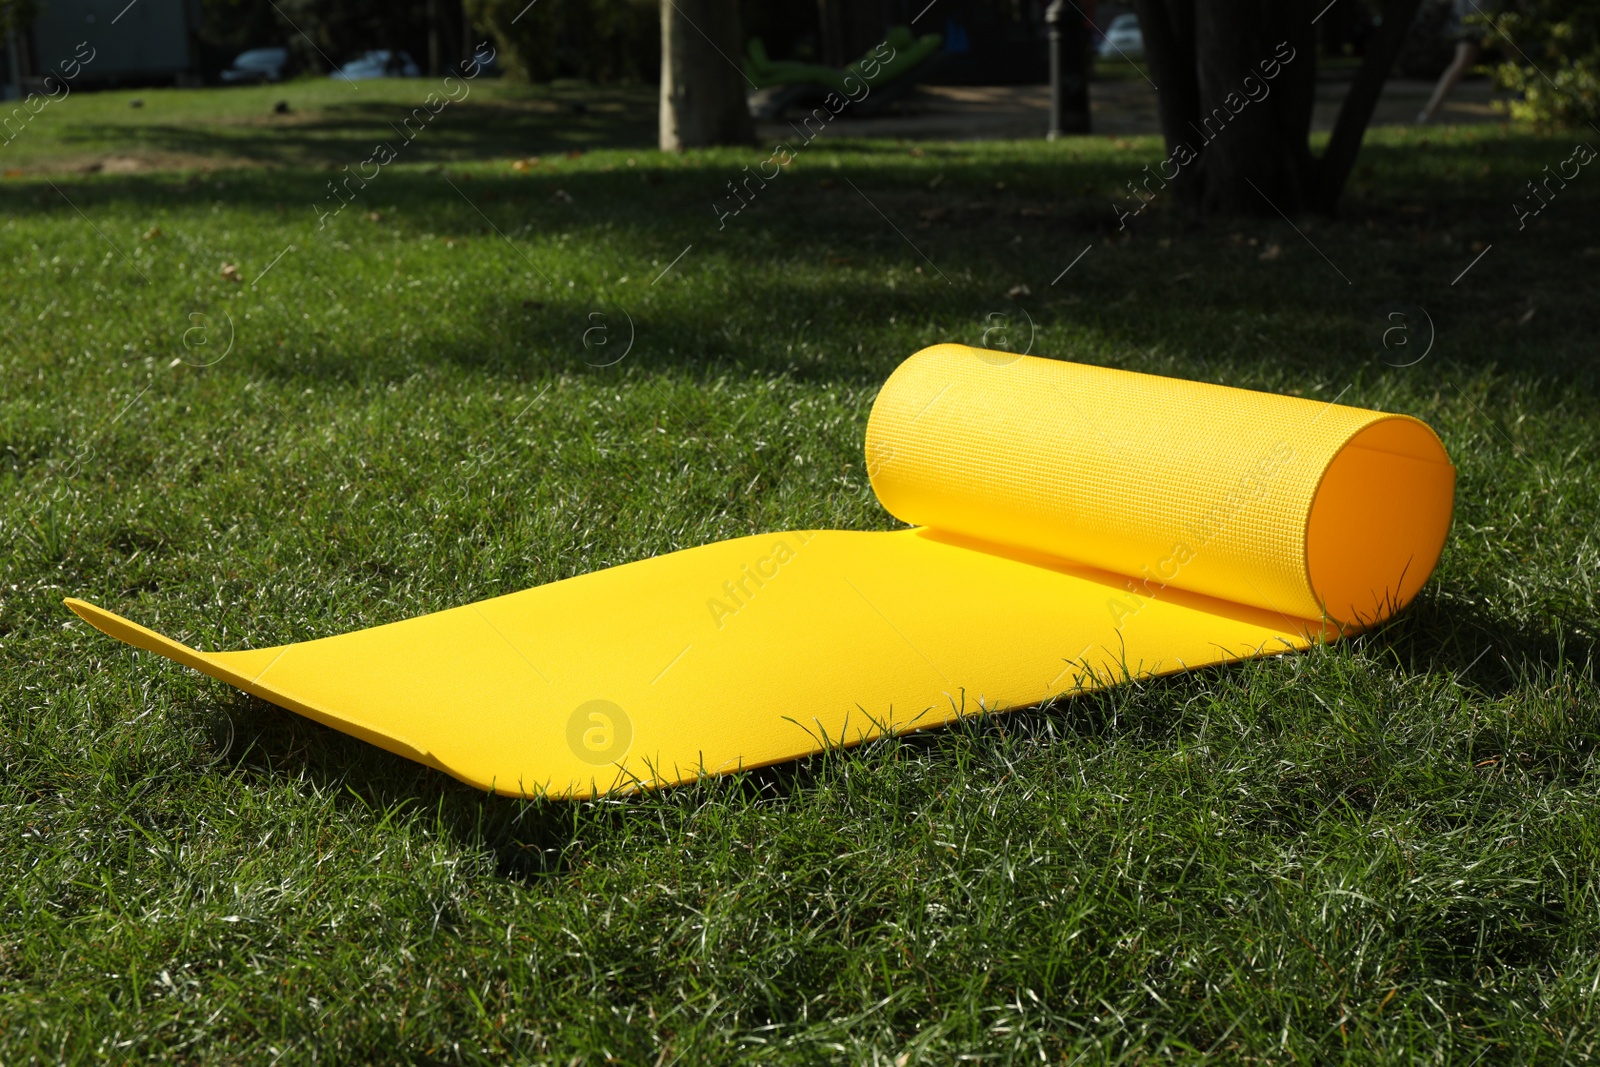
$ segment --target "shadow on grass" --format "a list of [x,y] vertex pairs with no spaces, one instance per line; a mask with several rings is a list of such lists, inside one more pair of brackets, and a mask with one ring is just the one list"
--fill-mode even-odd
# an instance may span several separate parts
[[[642,148],[654,146],[656,114],[634,93],[597,89],[550,94],[524,100],[504,100],[458,105],[424,122],[425,109],[412,122],[410,140],[401,125],[414,110],[397,101],[332,105],[317,109],[312,118],[284,117],[219,123],[142,125],[78,124],[60,137],[67,148],[93,148],[109,144],[175,153],[232,164],[242,161],[273,166],[341,165],[367,158],[378,141],[388,142],[405,162],[469,162],[596,148]],[[416,108],[427,90],[418,87]]]
[[1454,597],[1445,600],[1427,589],[1416,601],[1394,618],[1361,639],[1393,659],[1397,668],[1416,675],[1444,673],[1465,686],[1488,697],[1505,697],[1527,682],[1530,668],[1554,668],[1562,664],[1595,664],[1600,647],[1582,635],[1549,630],[1523,628],[1488,614],[1476,606]]
[[[1553,781],[1581,778],[1600,738],[1600,706],[1583,708],[1567,673],[1575,663],[1592,675],[1595,647],[1551,633],[1526,631],[1427,597],[1375,632],[1305,654],[1308,672],[1352,673],[1373,692],[1356,720],[1344,721],[1266,659],[1141,679],[1004,713],[979,713],[953,723],[736,774],[639,794],[588,801],[522,800],[485,794],[438,772],[244,694],[234,692],[212,724],[217,763],[240,772],[306,780],[345,803],[376,812],[427,811],[439,831],[466,849],[492,855],[497,876],[526,884],[572,873],[592,841],[613,836],[629,819],[658,824],[652,813],[660,806],[672,814],[658,822],[664,840],[684,814],[710,803],[735,809],[792,802],[819,789],[873,789],[900,764],[924,765],[968,756],[991,766],[996,790],[1007,779],[1127,746],[1165,760],[1175,748],[1210,751],[1208,699],[1223,698],[1253,720],[1249,740],[1223,743],[1252,749],[1241,757],[1274,763],[1297,745],[1316,750],[1316,760],[1288,760],[1303,769],[1266,776],[1277,788],[1242,801],[1237,815],[1271,837],[1309,834],[1322,819],[1369,819],[1384,805],[1410,810],[1438,791],[1440,774],[1479,785],[1483,770],[1511,761],[1517,773]],[[1460,701],[1460,692],[1434,692],[1442,677],[1491,702],[1519,692],[1515,714],[1454,723],[1469,758],[1447,768],[1410,766],[1417,751],[1404,740],[1412,725],[1385,709],[1395,694],[1412,689],[1410,701]],[[918,775],[906,789],[937,792],[940,773]],[[1501,806],[1481,796],[1472,820],[1494,820]],[[1389,662],[1389,670],[1368,662],[1350,671],[1355,657]]]
[[[1511,139],[1419,148],[1369,146],[1362,165],[1381,179],[1369,194],[1352,195],[1342,222],[1194,220],[1160,199],[1123,232],[1110,201],[1137,168],[1132,160],[1015,158],[936,145],[915,161],[898,145],[845,143],[809,151],[736,217],[720,218],[732,201],[727,188],[761,152],[651,157],[639,168],[556,161],[528,172],[410,168],[385,170],[328,229],[318,229],[318,213],[330,207],[327,173],[303,169],[231,172],[222,188],[197,177],[103,176],[75,185],[74,202],[86,215],[181,210],[199,196],[264,216],[264,229],[317,255],[369,236],[367,212],[381,212],[385,234],[481,242],[471,254],[506,270],[505,283],[480,290],[469,337],[445,319],[422,320],[423,359],[519,375],[580,371],[593,360],[580,343],[596,312],[626,311],[639,338],[628,365],[651,371],[786,373],[800,378],[867,382],[881,377],[907,350],[832,351],[798,362],[773,342],[820,324],[827,341],[871,337],[894,323],[929,322],[940,338],[982,343],[989,314],[1023,312],[1044,335],[1092,334],[1133,366],[1149,367],[1152,352],[1175,361],[1170,372],[1215,379],[1245,365],[1284,383],[1311,375],[1344,383],[1378,376],[1445,381],[1486,371],[1514,373],[1593,396],[1590,324],[1576,302],[1551,302],[1587,249],[1576,227],[1551,225],[1516,232],[1505,198],[1545,141]],[[296,382],[411,373],[414,369],[317,341],[315,321],[290,324],[276,340],[294,359],[265,344],[241,354],[269,374]],[[1402,367],[1380,343],[1396,300],[1427,310],[1432,357],[1419,367]],[[0,186],[0,200],[13,215],[70,216],[75,210],[43,184],[21,181]],[[574,249],[633,277],[632,288],[554,277],[574,268]],[[1071,357],[1071,350],[1049,339],[1035,353]],[[1495,255],[1461,275],[1485,241]],[[420,267],[423,283],[446,267],[437,258]],[[1574,189],[1564,207],[1575,215],[1587,207]],[[682,254],[672,276],[650,280]]]

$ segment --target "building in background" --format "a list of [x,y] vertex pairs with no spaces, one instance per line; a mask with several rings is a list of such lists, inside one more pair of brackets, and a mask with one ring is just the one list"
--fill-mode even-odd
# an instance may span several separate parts
[[7,43],[4,78],[8,97],[38,89],[44,77],[60,69],[60,64],[76,56],[84,43],[93,50],[93,60],[82,65],[75,85],[144,85],[157,84],[196,85],[201,83],[199,32],[201,24],[201,0],[40,0],[31,25],[15,32]]

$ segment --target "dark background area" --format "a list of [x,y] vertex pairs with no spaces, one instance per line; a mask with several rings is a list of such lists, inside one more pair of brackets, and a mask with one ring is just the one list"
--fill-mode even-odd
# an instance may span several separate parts
[[[187,40],[176,46],[189,57],[180,69],[118,69],[103,62],[86,66],[77,87],[217,83],[236,55],[248,49],[281,45],[291,52],[286,75],[321,74],[373,48],[408,52],[425,74],[442,74],[484,40],[502,44],[507,33],[532,33],[541,65],[514,72],[535,81],[577,79],[601,84],[654,83],[659,77],[659,14],[653,0],[543,0],[531,9],[524,0],[409,0],[392,4],[362,0],[337,4],[316,0],[143,0],[144,11],[161,17],[166,25],[187,26]],[[742,9],[746,38],[760,38],[773,60],[791,59],[842,67],[874,46],[890,25],[912,25],[917,33],[938,33],[944,41],[944,58],[926,81],[958,85],[1040,84],[1048,80],[1044,0],[873,0],[743,0]],[[1397,67],[1407,77],[1435,77],[1450,59],[1447,2],[1424,2]],[[1337,0],[1317,23],[1325,56],[1358,56],[1374,27],[1377,7],[1368,0]],[[88,36],[102,36],[122,5],[94,0],[60,0],[36,13],[23,6],[12,11],[23,24],[38,12],[69,31],[81,25]],[[41,82],[56,60],[33,30],[18,32],[14,46],[26,81]],[[148,14],[142,25],[132,15],[118,26],[147,50],[170,46],[171,29],[153,27]],[[1086,0],[1078,5],[1100,30],[1133,7],[1130,3]],[[10,51],[0,48],[0,82],[11,83]]]

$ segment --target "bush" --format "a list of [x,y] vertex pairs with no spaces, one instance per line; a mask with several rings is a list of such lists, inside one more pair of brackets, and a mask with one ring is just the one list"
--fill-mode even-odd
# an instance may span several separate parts
[[1513,118],[1542,126],[1570,126],[1600,119],[1600,0],[1544,0],[1501,15],[1489,22],[1486,44],[1497,45],[1504,58],[1493,69],[1497,86],[1518,92],[1520,97],[1508,105]]
[[530,7],[527,0],[466,0],[473,21],[490,29],[503,47],[503,60],[511,72],[536,82],[566,76],[594,82],[653,82],[660,76],[659,3],[655,0],[541,0]]

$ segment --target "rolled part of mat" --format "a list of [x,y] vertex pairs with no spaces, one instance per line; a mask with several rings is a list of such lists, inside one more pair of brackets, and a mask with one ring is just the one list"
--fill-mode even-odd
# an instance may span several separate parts
[[752,768],[976,713],[1010,709],[1124,680],[1306,647],[1381,622],[1414,598],[1435,567],[1451,521],[1455,473],[1437,436],[1420,420],[1337,404],[941,344],[914,354],[891,375],[874,404],[866,432],[867,471],[882,506],[912,527],[891,532],[793,531],[737,538],[337,637],[248,651],[202,653],[78,599],[67,605],[106,634],[185,664],[259,697],[480,786],[506,795],[583,797]]

